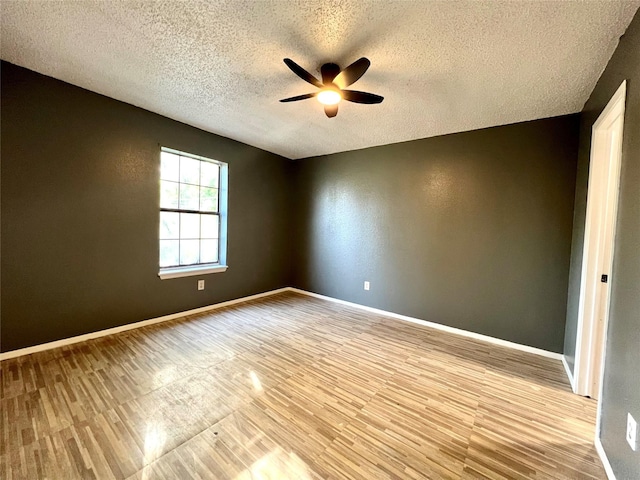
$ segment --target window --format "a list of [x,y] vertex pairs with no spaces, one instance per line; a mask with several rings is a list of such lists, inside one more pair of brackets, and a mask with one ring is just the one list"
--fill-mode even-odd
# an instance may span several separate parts
[[227,165],[221,162],[165,148],[161,148],[160,183],[159,274],[162,279],[207,273],[212,273],[226,270],[225,260],[226,254],[226,199]]

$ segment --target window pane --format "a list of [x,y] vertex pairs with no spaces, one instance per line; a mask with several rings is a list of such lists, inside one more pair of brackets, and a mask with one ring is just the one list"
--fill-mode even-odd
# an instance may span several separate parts
[[198,185],[200,178],[200,161],[198,160],[187,157],[180,157],[180,181],[186,183]]
[[175,266],[179,265],[179,240],[160,240],[160,267],[164,267]]
[[179,181],[179,156],[177,155],[166,152],[161,152],[161,176],[160,178],[164,180]]
[[200,214],[180,213],[180,239],[196,239],[200,238]]
[[201,240],[200,243],[201,248],[200,257],[200,263],[218,263],[218,240]]
[[195,264],[199,263],[199,240],[180,240],[180,265],[186,265]]
[[219,217],[216,215],[201,215],[201,238],[206,238],[213,239],[219,237]]
[[217,212],[218,190],[214,188],[200,187],[200,210],[210,212]]
[[177,183],[161,180],[161,197],[160,202],[161,208],[178,208],[178,198],[179,184]]
[[160,239],[179,239],[180,235],[179,228],[180,225],[179,220],[179,213],[173,212],[160,212]]
[[201,178],[200,185],[205,186],[211,187],[218,188],[219,168],[217,164],[202,161],[201,164]]
[[180,184],[180,209],[199,210],[199,187],[184,184]]

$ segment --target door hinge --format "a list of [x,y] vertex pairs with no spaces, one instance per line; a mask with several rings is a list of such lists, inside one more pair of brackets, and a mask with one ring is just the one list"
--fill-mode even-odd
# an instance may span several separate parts
[[601,282],[604,283],[608,283],[608,275],[604,274],[601,277]]

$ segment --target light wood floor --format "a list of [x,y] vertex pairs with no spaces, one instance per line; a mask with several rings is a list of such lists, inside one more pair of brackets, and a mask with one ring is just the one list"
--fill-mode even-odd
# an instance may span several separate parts
[[596,403],[570,393],[561,362],[472,340],[293,293],[285,293],[252,302],[17,359],[2,362],[2,408],[1,479],[103,479],[219,479],[422,478],[429,479],[606,478],[592,443]]

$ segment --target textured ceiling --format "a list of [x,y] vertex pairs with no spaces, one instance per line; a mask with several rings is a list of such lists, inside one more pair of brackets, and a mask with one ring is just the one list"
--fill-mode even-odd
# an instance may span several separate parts
[[[93,1],[2,1],[1,57],[5,60],[192,125],[289,157],[300,158],[576,112],[580,111],[640,3],[640,0],[570,1],[364,1],[360,0],[280,1]],[[316,90],[290,72],[281,60],[288,56],[315,74],[323,62],[332,61],[343,67],[362,56],[368,56],[373,66],[353,88],[385,96],[381,105],[363,105],[341,102],[338,117],[328,120],[315,99],[281,105],[279,99]]]

